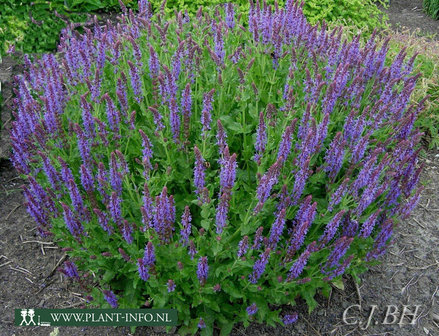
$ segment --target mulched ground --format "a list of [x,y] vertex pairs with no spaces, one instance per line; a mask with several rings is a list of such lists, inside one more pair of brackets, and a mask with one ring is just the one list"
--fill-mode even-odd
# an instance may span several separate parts
[[434,19],[423,12],[422,0],[391,0],[390,6],[386,11],[393,29],[401,31],[407,28],[412,32],[422,35],[431,35],[436,34],[435,38],[439,40],[439,21]]
[[[396,230],[394,243],[382,260],[382,264],[373,268],[361,276],[363,283],[357,287],[349,277],[344,278],[345,290],[334,289],[330,298],[318,297],[319,307],[308,316],[306,305],[300,301],[295,309],[301,314],[297,323],[287,328],[281,327],[273,328],[253,323],[247,330],[240,326],[233,330],[232,335],[321,335],[348,336],[385,335],[406,336],[439,335],[439,249],[439,151],[429,151],[421,160],[426,165],[421,179],[426,186],[420,204],[409,219],[402,223]],[[64,255],[49,239],[42,239],[35,233],[35,225],[23,206],[24,201],[20,188],[23,182],[7,160],[1,160],[7,156],[7,145],[0,140],[0,331],[0,335],[47,335],[56,330],[52,327],[13,327],[13,310],[20,308],[54,308],[81,307],[83,300],[75,285],[55,271]],[[421,10],[422,0],[393,0],[388,13],[394,29],[408,28],[414,32],[418,27],[423,34],[439,33],[439,22],[427,17]],[[59,327],[59,336],[88,335],[93,336],[110,335],[115,336],[130,335],[129,328],[91,327]],[[13,74],[19,73],[21,69],[7,58],[0,67],[0,78],[6,104],[10,103],[11,89],[8,82]],[[416,323],[412,325],[410,319],[399,320],[405,304],[409,310],[419,305]],[[164,328],[139,328],[134,335],[165,335]],[[351,305],[361,305],[362,310],[353,307],[349,312],[350,321],[360,321],[364,324],[346,325],[343,321],[343,311]],[[398,312],[394,324],[392,318],[385,319],[387,308],[392,312],[396,308]],[[1,118],[6,125],[10,124],[11,116],[3,112]],[[375,309],[370,325],[366,324],[372,309]],[[4,106],[3,111],[9,110]]]

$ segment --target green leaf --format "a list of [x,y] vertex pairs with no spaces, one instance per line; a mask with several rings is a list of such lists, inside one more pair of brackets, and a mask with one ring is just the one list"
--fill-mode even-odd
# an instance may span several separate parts
[[342,292],[345,288],[344,283],[341,277],[336,279],[335,278],[332,282],[332,285],[338,289],[342,290]]
[[102,279],[105,283],[109,283],[114,277],[116,273],[114,272],[116,271],[111,270],[107,270],[103,276]]
[[315,291],[314,287],[313,289],[309,289],[302,292],[301,294],[302,296],[305,300],[308,306],[308,310],[309,314],[318,306],[318,302],[314,299]]

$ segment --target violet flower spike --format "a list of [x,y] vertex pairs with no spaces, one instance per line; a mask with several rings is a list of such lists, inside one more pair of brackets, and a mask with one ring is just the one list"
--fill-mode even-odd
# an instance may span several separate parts
[[171,279],[169,279],[167,285],[168,294],[169,293],[175,291],[176,286],[174,281]]
[[94,189],[94,183],[93,176],[89,168],[83,164],[82,163],[80,167],[81,183],[84,188],[88,193],[93,191]]
[[141,134],[142,140],[142,149],[143,147],[142,154],[142,163],[147,171],[146,173],[145,171],[145,177],[147,177],[147,172],[152,169],[151,160],[153,154],[152,150],[152,146],[151,142],[149,138],[144,132],[143,130],[139,129],[139,133]]
[[153,217],[153,201],[150,195],[149,189],[148,188],[147,183],[144,184],[143,199],[143,206],[141,207],[142,219],[144,226],[141,230],[145,231],[152,227],[151,226]]
[[262,241],[263,239],[262,235],[263,231],[263,225],[256,230],[256,231],[254,239],[254,242],[252,246],[252,249],[255,250],[259,249]]
[[217,144],[219,148],[220,154],[222,156],[224,156],[224,150],[227,145],[226,138],[227,140],[227,135],[222,124],[220,120],[218,118],[217,125]]
[[105,300],[109,303],[112,308],[118,308],[118,303],[117,298],[114,293],[110,290],[104,290],[103,292]]
[[198,328],[202,329],[206,328],[206,326],[205,321],[201,318],[200,318],[197,327],[198,325]]
[[93,210],[97,217],[100,225],[103,229],[105,231],[110,235],[111,235],[113,231],[112,227],[108,225],[109,220],[107,214],[98,209],[93,209]]
[[328,210],[332,212],[333,208],[340,203],[342,199],[348,190],[348,184],[350,180],[349,178],[346,178],[342,183],[331,196],[328,207]]
[[211,123],[211,113],[213,108],[212,105],[213,99],[213,95],[215,91],[215,89],[213,89],[207,93],[204,94],[203,107],[203,109],[201,113],[201,116],[202,132],[205,137],[207,131],[211,129],[210,125]]
[[238,246],[238,250],[237,257],[240,258],[245,255],[247,251],[249,246],[248,245],[249,238],[248,236],[244,236],[242,240],[239,242]]
[[197,146],[194,146],[195,159],[194,176],[194,184],[196,188],[195,193],[197,194],[201,194],[201,192],[205,185],[205,172],[206,168],[204,164],[205,161],[201,154],[201,153]]
[[188,206],[186,206],[183,214],[181,219],[182,225],[182,229],[180,232],[181,236],[180,241],[184,247],[189,245],[189,237],[191,233],[191,222],[192,216],[191,218],[190,210]]
[[116,192],[112,192],[109,203],[107,207],[114,222],[117,224],[121,223],[122,219],[121,208],[121,201]]
[[268,247],[270,247],[273,251],[276,247],[279,241],[283,231],[285,225],[285,221],[286,209],[282,209],[277,216],[276,219],[271,228],[270,235],[268,242]]
[[225,159],[221,160],[220,181],[221,191],[219,192],[226,192],[230,193],[230,191],[233,187],[235,182],[236,176],[237,163],[236,160],[236,153],[235,153],[228,158],[229,159]]
[[64,263],[64,269],[62,269],[62,272],[68,277],[79,279],[79,276],[78,271],[76,265],[71,261],[69,260]]
[[271,250],[270,248],[267,248],[264,252],[260,254],[260,258],[256,261],[254,265],[252,274],[249,275],[249,281],[254,284],[256,284],[264,272],[270,256]]
[[324,233],[320,238],[319,240],[323,246],[325,245],[334,237],[339,226],[342,218],[344,215],[346,211],[342,210],[336,214],[330,221],[327,225],[325,229]]
[[264,115],[262,111],[259,116],[259,122],[257,130],[255,146],[256,153],[254,158],[257,163],[259,164],[261,156],[264,153],[267,142],[267,134],[266,125],[264,119]]
[[216,222],[215,220],[216,227],[216,233],[220,235],[223,231],[226,225],[227,216],[229,208],[230,196],[229,192],[223,192],[221,195],[216,211]]
[[194,243],[193,240],[190,240],[189,243],[189,249],[188,254],[190,255],[191,259],[192,261],[194,257],[198,252],[199,251],[197,251]]
[[207,257],[200,257],[199,260],[197,268],[197,277],[202,287],[206,283],[208,275],[208,270],[209,270]]
[[334,248],[329,256],[327,260],[327,262],[323,270],[326,271],[333,268],[333,267],[338,266],[340,260],[346,253],[349,248],[350,245],[353,240],[352,236],[350,238],[343,236],[336,241],[334,245]]
[[303,271],[306,265],[308,260],[311,253],[307,248],[299,257],[292,266],[289,271],[286,281],[291,281],[299,277]]
[[142,99],[141,100],[142,95],[141,88],[141,83],[140,79],[139,74],[135,65],[129,60],[127,62],[129,66],[130,70],[131,84],[135,97],[135,98],[139,104],[140,103]]
[[258,308],[254,302],[253,304],[247,307],[246,310],[248,315],[250,316],[256,314],[256,313],[258,310]]
[[294,314],[289,314],[284,316],[282,320],[284,324],[285,325],[289,325],[295,323],[298,319],[298,313],[296,312],[292,313]]
[[143,281],[147,281],[150,277],[149,271],[149,267],[145,266],[145,265],[142,258],[139,258],[137,262],[139,276]]
[[73,213],[67,205],[63,203],[60,204],[62,205],[64,212],[64,220],[67,227],[70,232],[76,239],[80,239],[80,236],[84,234],[84,229],[81,223],[74,217]]

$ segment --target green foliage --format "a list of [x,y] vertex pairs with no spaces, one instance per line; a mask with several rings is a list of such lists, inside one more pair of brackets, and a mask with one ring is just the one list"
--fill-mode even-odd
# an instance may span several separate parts
[[17,51],[21,51],[25,53],[41,53],[55,50],[57,44],[59,40],[58,37],[61,29],[65,27],[64,21],[54,14],[55,10],[76,22],[86,19],[86,15],[70,14],[66,12],[62,1],[58,0],[51,2],[43,0],[34,1],[30,0],[17,1],[13,0],[0,1],[0,54],[4,54],[13,44]]
[[[315,24],[324,20],[327,22],[341,23],[347,25],[351,25],[369,32],[371,32],[376,28],[384,28],[387,24],[388,16],[377,7],[377,2],[385,7],[386,1],[379,0],[377,1],[372,0],[305,0],[303,10],[306,17],[311,24]],[[206,7],[219,5],[228,1],[220,0],[168,0],[166,4],[167,13],[176,10],[186,10],[190,13],[194,14],[200,6]],[[239,11],[244,14],[248,12],[250,6],[248,0],[238,0],[232,2],[239,6]],[[152,0],[151,4],[156,11],[163,2],[160,0]],[[284,0],[277,1],[279,6],[283,6],[285,2]],[[275,0],[267,0],[268,4],[274,5]]]
[[[376,28],[382,28],[386,26],[386,22],[388,19],[387,15],[380,10],[377,6],[377,2],[373,0],[305,0],[304,13],[307,17],[310,23],[314,24],[323,20],[327,22],[340,22],[347,25],[352,25],[366,31],[371,32]],[[380,4],[385,5],[385,2],[378,0]]]
[[439,19],[439,0],[424,0],[423,2],[423,6],[426,13],[435,19]]

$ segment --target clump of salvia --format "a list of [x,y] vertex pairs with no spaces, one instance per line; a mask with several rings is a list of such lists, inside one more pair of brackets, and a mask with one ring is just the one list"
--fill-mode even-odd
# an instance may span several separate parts
[[63,32],[58,56],[48,54],[32,61],[26,57],[26,72],[16,80],[15,118],[12,133],[14,167],[29,180],[24,189],[27,208],[42,236],[51,235],[71,256],[61,272],[81,283],[91,304],[106,307],[164,307],[178,309],[181,333],[201,331],[209,335],[215,325],[227,333],[237,322],[294,323],[299,316],[293,311],[272,310],[275,305],[293,304],[297,296],[304,296],[311,309],[316,306],[313,296],[319,288],[325,292],[346,272],[355,276],[386,251],[395,225],[409,215],[420,197],[418,157],[420,133],[412,127],[424,103],[409,104],[418,76],[411,73],[414,59],[406,59],[404,50],[386,67],[387,41],[379,44],[374,35],[362,46],[359,35],[351,41],[343,40],[341,28],[329,31],[323,26],[310,26],[303,15],[300,4],[291,0],[282,8],[252,3],[247,19],[239,18],[232,4],[211,9],[212,13],[200,9],[194,18],[179,12],[173,19],[152,12],[147,0],[140,0],[138,14],[125,10],[117,25],[98,23],[81,34],[72,27]]

